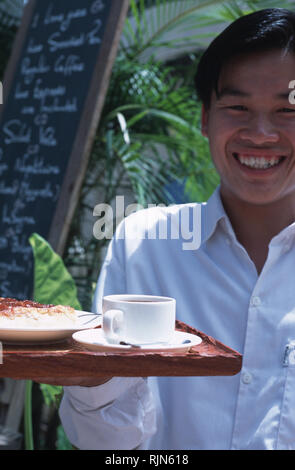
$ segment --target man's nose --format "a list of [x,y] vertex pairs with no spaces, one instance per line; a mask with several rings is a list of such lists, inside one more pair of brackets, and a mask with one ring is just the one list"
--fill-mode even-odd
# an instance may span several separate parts
[[240,138],[244,140],[248,140],[255,144],[260,145],[264,143],[276,143],[279,139],[279,132],[274,126],[270,119],[263,115],[257,115],[250,120],[245,127],[240,130],[239,134]]

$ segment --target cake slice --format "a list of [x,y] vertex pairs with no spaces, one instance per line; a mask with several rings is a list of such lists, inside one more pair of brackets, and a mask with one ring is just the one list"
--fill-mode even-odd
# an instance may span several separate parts
[[15,328],[65,328],[74,328],[78,321],[77,314],[74,308],[68,306],[48,304],[42,304],[34,301],[0,297],[0,328],[8,327]]

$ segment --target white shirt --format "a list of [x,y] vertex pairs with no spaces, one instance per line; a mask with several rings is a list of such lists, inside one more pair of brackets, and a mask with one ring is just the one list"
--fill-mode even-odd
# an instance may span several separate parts
[[[111,243],[99,278],[94,301],[95,310],[101,311],[101,299],[103,295],[118,293],[161,295],[175,297],[178,319],[204,332],[243,354],[242,373],[226,377],[184,377],[116,378],[98,387],[66,387],[60,410],[61,420],[70,441],[80,449],[182,449],[295,449],[295,244],[295,224],[290,225],[272,239],[264,268],[259,276],[245,249],[238,242],[222,205],[218,188],[206,204],[202,204],[202,239],[198,249],[183,249],[184,239],[152,239],[145,230],[147,224],[150,231],[162,220],[173,221],[185,205],[143,210],[131,215],[123,221]],[[122,236],[124,231],[137,234],[137,240]]]

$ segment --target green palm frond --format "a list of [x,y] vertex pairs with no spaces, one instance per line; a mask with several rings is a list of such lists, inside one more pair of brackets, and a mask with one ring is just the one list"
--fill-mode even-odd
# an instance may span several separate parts
[[[152,49],[160,47],[167,47],[171,46],[176,47],[183,45],[196,44],[201,34],[202,27],[207,26],[210,15],[210,11],[224,3],[222,0],[177,0],[173,1],[169,0],[156,0],[150,4],[149,9],[144,1],[139,1],[131,0],[130,7],[131,14],[126,21],[122,39],[121,46],[125,53],[131,57],[139,57],[148,51],[149,55]],[[191,34],[191,30],[199,31],[195,34],[184,35],[188,30]]]
[[[145,64],[135,64],[131,62],[128,69],[129,74],[120,73],[120,80],[117,79],[115,70],[108,94],[113,105],[115,95],[117,107],[111,106],[107,98],[107,108],[110,112],[104,113],[102,130],[102,134],[109,150],[107,159],[110,169],[115,162],[114,153],[119,158],[131,182],[135,195],[146,202],[165,202],[169,196],[165,189],[170,181],[183,177],[185,170],[180,171],[181,163],[179,155],[190,147],[196,147],[194,143],[196,136],[200,137],[196,115],[197,105],[192,88],[179,85],[179,79],[175,77],[169,67],[163,67],[159,64],[152,62]],[[125,132],[119,125],[118,115],[125,121]],[[124,141],[124,133],[129,135],[129,142]]]
[[[130,7],[130,13],[126,21],[121,43],[121,50],[126,56],[143,60],[155,53],[159,53],[160,49],[174,48],[174,55],[182,55],[184,50],[196,50],[202,47],[230,22],[243,15],[259,9],[279,6],[275,0],[248,0],[244,1],[238,0],[227,1],[221,0],[137,0],[131,0]],[[279,7],[294,10],[295,6],[292,0],[281,0]]]

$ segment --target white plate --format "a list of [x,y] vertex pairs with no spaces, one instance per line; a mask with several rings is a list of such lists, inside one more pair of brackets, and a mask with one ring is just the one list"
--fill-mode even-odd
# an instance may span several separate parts
[[72,335],[73,339],[83,345],[88,349],[95,351],[116,352],[132,351],[145,352],[186,352],[193,346],[200,344],[202,340],[199,336],[183,332],[175,331],[173,341],[167,344],[165,343],[157,343],[146,345],[141,345],[139,348],[128,345],[112,344],[107,341],[101,329],[94,330],[80,331]]
[[90,329],[101,325],[101,315],[82,311],[77,311],[78,319],[78,323],[76,327],[70,328],[29,328],[18,328],[4,327],[0,328],[0,341],[4,343],[13,344],[31,344],[50,343],[60,341],[72,336],[73,333],[80,330]]

